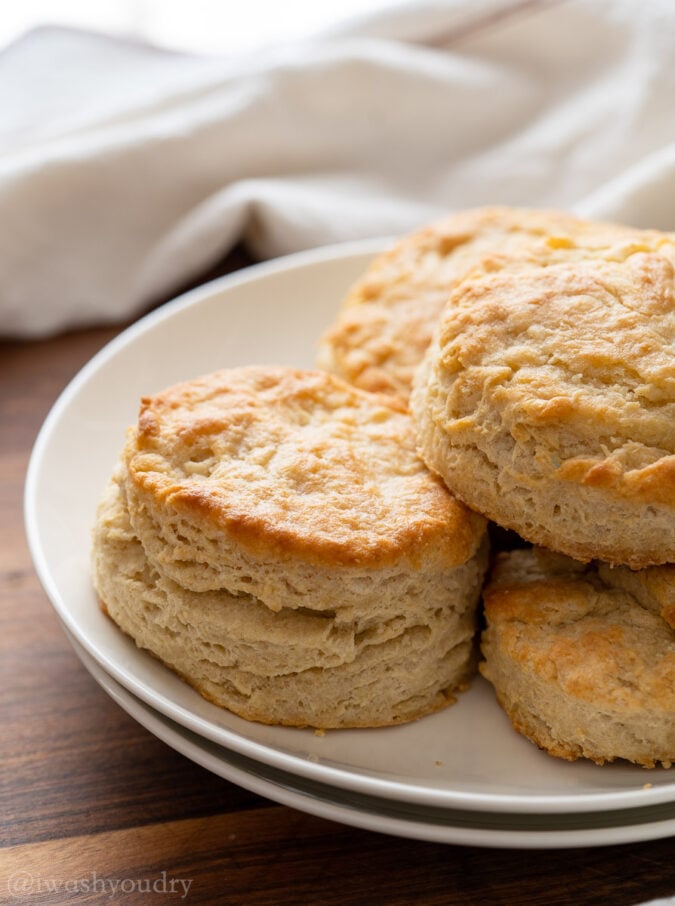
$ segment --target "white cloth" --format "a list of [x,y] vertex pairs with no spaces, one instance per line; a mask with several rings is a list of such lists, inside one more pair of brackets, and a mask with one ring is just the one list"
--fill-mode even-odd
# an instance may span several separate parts
[[208,267],[240,238],[261,258],[337,241],[404,232],[451,209],[490,203],[561,207],[639,225],[675,229],[675,5],[669,0],[501,0],[418,2],[308,41],[245,56],[197,57],[66,29],[33,31],[0,55],[0,334],[33,337],[71,327],[126,319]]

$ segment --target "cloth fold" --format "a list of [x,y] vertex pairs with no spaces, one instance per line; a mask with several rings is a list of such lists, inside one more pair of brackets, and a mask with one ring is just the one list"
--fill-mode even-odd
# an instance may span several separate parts
[[666,0],[636,6],[631,0],[487,0],[475,3],[453,1],[404,4],[304,42],[239,56],[194,56],[67,29],[38,29],[0,54],[0,212],[4,229],[0,250],[0,330],[4,336],[36,337],[73,327],[126,320],[216,262],[237,240],[246,242],[255,256],[264,258],[337,241],[405,232],[452,209],[491,203],[560,207],[643,226],[675,229],[675,72],[671,64],[675,35],[675,8]]

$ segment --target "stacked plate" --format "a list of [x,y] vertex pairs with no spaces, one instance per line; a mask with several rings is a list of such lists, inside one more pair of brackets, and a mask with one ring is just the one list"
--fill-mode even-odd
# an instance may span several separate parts
[[101,686],[143,726],[191,759],[219,775],[278,802],[351,825],[413,838],[472,845],[538,848],[611,844],[675,835],[675,770],[560,762],[544,754],[515,733],[494,700],[490,687],[480,679],[447,711],[404,726],[382,729],[315,732],[253,724],[210,704],[127,638],[100,612],[89,576],[90,535],[99,496],[114,466],[127,426],[135,422],[139,397],[218,368],[252,364],[283,364],[312,367],[318,335],[332,320],[344,291],[385,243],[371,242],[305,253],[255,267],[207,285],[154,312],[115,339],[80,372],[54,406],[35,445],[26,486],[26,525],[33,558],[44,586],[80,658]]

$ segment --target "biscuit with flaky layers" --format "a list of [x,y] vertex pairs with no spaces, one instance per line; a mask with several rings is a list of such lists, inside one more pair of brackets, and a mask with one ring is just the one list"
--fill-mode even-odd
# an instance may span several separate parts
[[596,259],[507,272],[467,281],[455,291],[445,310],[436,335],[418,375],[410,406],[417,422],[420,452],[429,467],[442,476],[448,487],[469,506],[529,541],[583,560],[597,559],[638,568],[675,560],[675,244],[671,235],[648,233],[640,241],[609,257],[599,253]]
[[675,581],[675,565],[652,567],[635,574],[625,567],[611,569],[604,564],[587,566],[568,558],[534,549],[500,554],[484,592],[486,627],[483,633],[481,673],[493,684],[498,699],[518,731],[552,755],[569,760],[585,757],[599,764],[622,758],[650,768],[660,763],[669,768],[675,760],[675,632],[670,609]]
[[326,373],[283,368],[252,367],[218,372],[168,389],[142,401],[138,425],[130,431],[121,464],[99,507],[94,540],[94,581],[105,611],[121,628],[211,700],[248,719],[277,724],[326,727],[383,726],[413,719],[451,704],[453,691],[464,686],[476,668],[476,610],[487,559],[486,521],[453,498],[416,456],[413,421],[389,401],[361,391]]
[[142,401],[137,427],[130,432],[124,453],[127,497],[132,523],[151,562],[186,589],[201,591],[225,588],[234,593],[252,593],[272,609],[304,606],[309,598],[313,608],[329,609],[357,603],[380,569],[412,586],[463,564],[476,553],[485,531],[485,520],[454,499],[416,455],[414,426],[409,416],[385,400],[363,392],[326,373],[285,368],[250,367],[221,371],[177,385]]

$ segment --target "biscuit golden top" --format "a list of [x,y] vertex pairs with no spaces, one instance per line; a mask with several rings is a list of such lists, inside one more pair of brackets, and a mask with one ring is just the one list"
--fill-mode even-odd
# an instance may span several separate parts
[[[608,569],[600,574],[594,565],[586,566],[561,555],[535,550],[516,551],[500,555],[484,594],[485,612],[491,631],[497,632],[500,646],[512,658],[543,678],[555,680],[564,692],[574,698],[594,704],[599,710],[606,705],[631,711],[657,709],[675,714],[675,630],[659,614],[660,602],[642,600],[628,589],[623,579],[632,572],[628,568]],[[640,571],[645,574],[658,573],[658,582],[673,582],[675,567],[655,567]]]
[[365,274],[350,290],[335,323],[320,340],[319,364],[366,390],[396,394],[405,399],[409,396],[414,372],[430,342],[439,317],[451,291],[465,278],[492,272],[513,264],[549,264],[569,258],[574,259],[625,243],[635,232],[617,225],[584,221],[566,213],[542,210],[499,207],[489,207],[460,212],[404,238],[393,248],[375,259]]
[[[606,491],[607,496],[675,507],[675,243],[672,237],[645,233],[641,242],[596,255],[595,259],[505,272],[465,282],[451,295],[430,354],[432,379],[439,382],[447,396],[443,428],[451,442],[453,433],[467,429],[488,432],[495,425],[517,445],[535,443],[538,474]],[[675,556],[675,511],[672,539]]]
[[415,568],[423,563],[441,568],[462,564],[477,550],[486,522],[454,499],[417,458],[412,420],[388,400],[358,391],[329,374],[282,368],[252,367],[222,371],[177,385],[142,400],[137,429],[130,432],[125,452],[128,477],[153,506],[185,517],[193,524],[222,532],[250,552],[262,556],[295,557],[331,565],[383,566],[405,560]]

